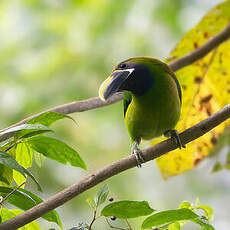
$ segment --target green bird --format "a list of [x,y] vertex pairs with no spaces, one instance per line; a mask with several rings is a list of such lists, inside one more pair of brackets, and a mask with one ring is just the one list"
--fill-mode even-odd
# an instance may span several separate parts
[[156,59],[148,57],[135,57],[123,61],[115,67],[111,74],[101,85],[99,91],[99,97],[104,101],[117,92],[124,92],[124,97],[123,101],[124,107],[124,113],[125,123],[133,145],[132,152],[136,157],[138,167],[141,167],[141,165],[144,161],[141,151],[138,147],[142,139],[149,140],[164,134],[165,136],[174,138],[179,148],[184,147],[181,142],[178,133],[174,128],[178,121],[180,116],[181,106],[181,90],[180,85],[175,75],[168,65]]

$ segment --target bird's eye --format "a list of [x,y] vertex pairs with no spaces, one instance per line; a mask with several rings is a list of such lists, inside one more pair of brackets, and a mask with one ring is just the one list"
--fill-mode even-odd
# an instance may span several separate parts
[[127,65],[125,63],[121,63],[118,67],[119,69],[123,69],[126,68]]

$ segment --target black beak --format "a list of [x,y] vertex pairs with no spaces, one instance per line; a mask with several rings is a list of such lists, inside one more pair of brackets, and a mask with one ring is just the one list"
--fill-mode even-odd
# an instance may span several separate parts
[[130,68],[132,69],[119,70],[115,70],[101,85],[99,91],[99,97],[104,101],[108,99],[110,97],[117,92],[123,91],[122,90],[122,85],[125,81],[132,73],[134,70],[134,68]]

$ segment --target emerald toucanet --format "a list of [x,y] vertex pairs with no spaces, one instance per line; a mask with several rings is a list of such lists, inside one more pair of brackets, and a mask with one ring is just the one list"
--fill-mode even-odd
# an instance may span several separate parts
[[181,103],[181,89],[178,81],[175,75],[166,64],[156,59],[148,57],[136,57],[125,60],[115,67],[112,73],[101,85],[99,91],[99,96],[102,100],[106,100],[114,94],[118,92],[124,92],[124,111],[125,123],[129,134],[133,144],[132,153],[135,154],[137,161],[139,168],[144,161],[141,151],[138,147],[141,139],[149,140],[162,135],[173,137],[181,149],[182,145],[177,131],[174,128],[180,117]]

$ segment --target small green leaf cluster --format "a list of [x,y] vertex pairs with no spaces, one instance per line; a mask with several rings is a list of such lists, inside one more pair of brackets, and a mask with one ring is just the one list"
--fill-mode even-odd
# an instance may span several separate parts
[[[103,185],[98,191],[94,199],[93,198],[89,198],[86,200],[89,205],[94,211],[94,215],[93,219],[89,225],[87,229],[91,229],[92,226],[97,219],[103,216],[106,218],[106,221],[110,228],[128,230],[133,230],[127,219],[135,218],[143,216],[149,216],[142,222],[141,229],[152,229],[158,230],[162,229],[173,230],[180,230],[184,225],[190,221],[194,223],[199,225],[201,230],[215,230],[213,226],[210,223],[213,217],[213,211],[211,207],[207,205],[199,205],[199,199],[197,199],[195,205],[187,201],[182,202],[178,208],[178,209],[162,211],[157,211],[150,207],[149,203],[146,201],[133,201],[129,200],[115,201],[113,203],[113,198],[109,199],[110,203],[103,207],[99,215],[97,214],[99,206],[106,202],[109,192],[107,185]],[[125,220],[128,228],[122,228],[112,225],[108,218],[110,218],[110,220],[121,219]],[[156,212],[153,214],[151,213]]]
[[[5,143],[0,146],[0,195],[2,198],[0,202],[1,209],[0,214],[1,220],[2,222],[24,211],[29,209],[43,201],[41,198],[29,191],[23,188],[27,178],[30,177],[36,184],[39,191],[41,191],[41,187],[38,182],[28,170],[28,168],[32,166],[33,157],[39,168],[46,157],[57,161],[63,164],[69,163],[70,165],[84,169],[86,169],[86,165],[76,150],[65,143],[55,138],[43,134],[54,131],[48,127],[56,121],[65,118],[73,119],[71,117],[64,114],[53,112],[45,112],[30,120],[25,124],[21,124],[8,129],[0,133],[0,135],[9,134],[10,138],[5,141]],[[58,214],[56,211],[52,211],[42,216],[45,220],[57,223],[62,229],[62,225]],[[20,209],[9,210],[3,207],[5,202],[13,205]],[[27,229],[41,229],[35,221],[29,224]],[[14,182],[20,186],[17,187],[12,186],[13,182]]]

